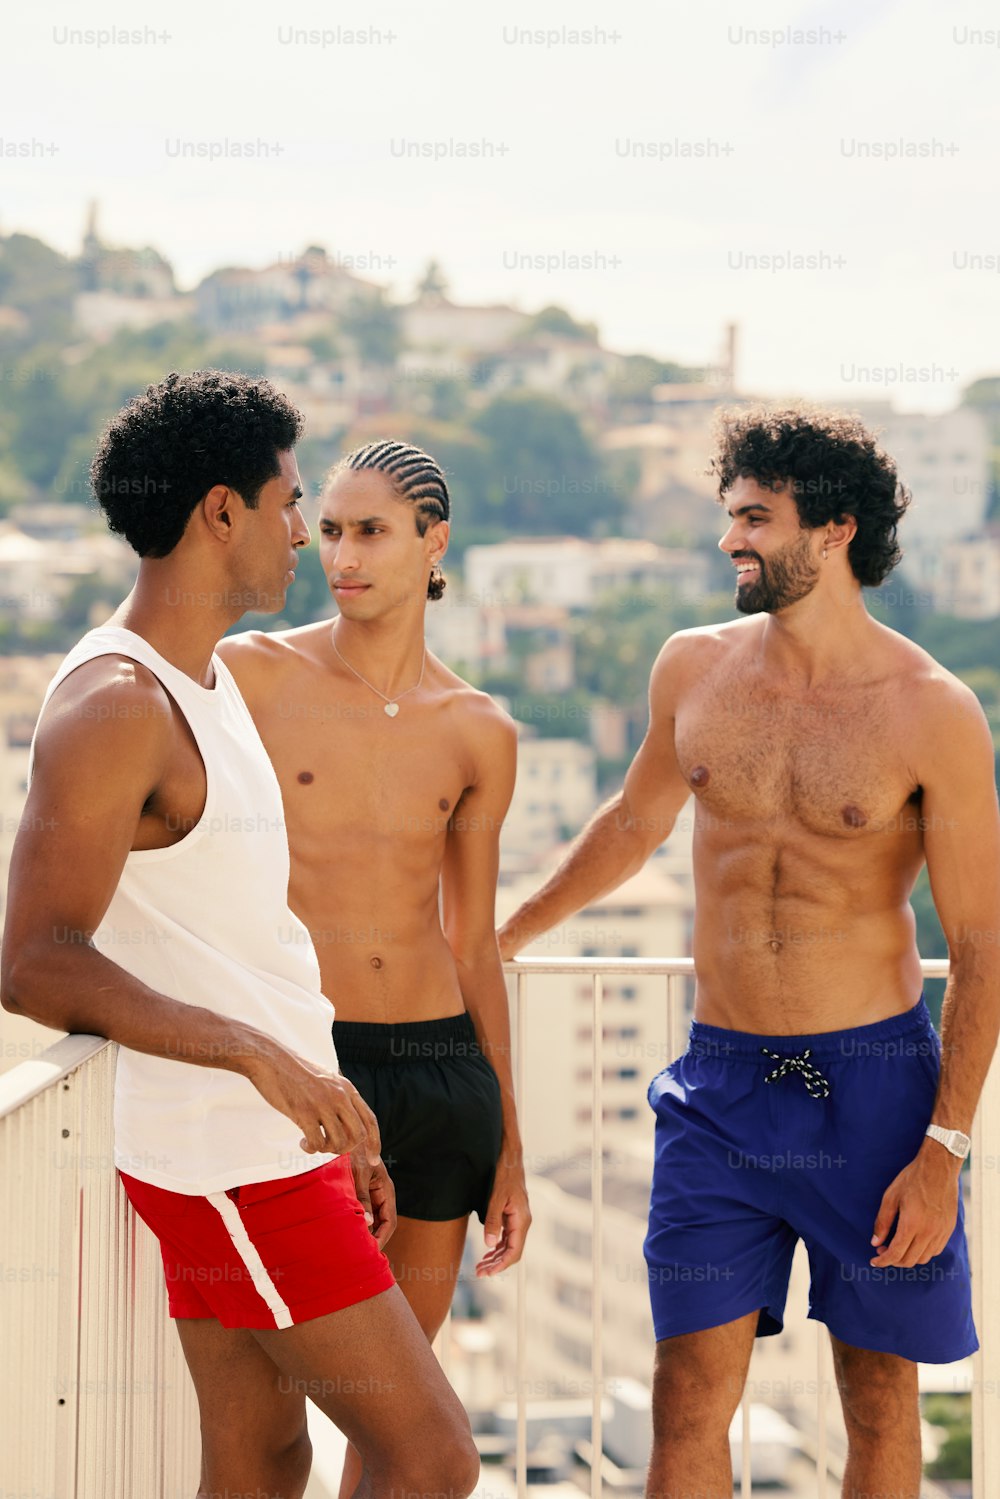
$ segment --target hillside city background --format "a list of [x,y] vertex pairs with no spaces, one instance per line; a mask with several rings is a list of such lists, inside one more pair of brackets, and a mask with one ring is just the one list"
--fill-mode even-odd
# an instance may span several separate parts
[[[499,917],[535,888],[604,797],[615,791],[645,729],[647,676],[658,648],[674,629],[735,616],[731,569],[716,547],[723,521],[707,471],[717,408],[754,399],[739,383],[739,328],[707,328],[702,368],[605,348],[597,329],[557,307],[465,306],[450,299],[446,267],[431,261],[408,300],[393,299],[377,264],[355,263],[320,245],[261,269],[222,267],[184,291],[158,249],[107,246],[91,206],[75,258],[23,233],[0,236],[0,865],[4,875],[26,788],[27,752],[42,693],[59,657],[128,592],[137,564],[130,550],[107,532],[90,494],[86,472],[101,427],[128,398],[172,369],[231,367],[267,376],[303,411],[307,431],[296,452],[309,491],[343,450],[377,437],[399,437],[427,448],[447,471],[454,509],[446,598],[427,609],[429,647],[467,679],[500,699],[520,725],[518,789],[503,835]],[[915,501],[901,528],[904,562],[882,588],[866,591],[872,613],[926,648],[980,696],[1000,752],[1000,373],[976,379],[949,412],[898,412],[887,402],[854,404],[894,457]],[[593,1231],[590,1215],[593,1019],[590,981],[555,977],[529,1011],[523,1115],[534,1214],[529,1361],[540,1430],[561,1432],[550,1475],[560,1477],[589,1412]],[[641,1245],[652,1155],[646,1083],[670,1058],[662,978],[604,983],[604,1366],[612,1403],[605,1455],[627,1476],[643,1462],[652,1346]],[[686,957],[693,911],[689,808],[668,843],[632,881],[531,949],[540,955]],[[462,1282],[452,1332],[453,1375],[470,1410],[479,1410],[500,1451],[509,1446],[513,1347],[497,1331],[514,1314],[511,1286]],[[814,1405],[815,1354],[792,1301],[788,1329],[754,1356],[757,1396],[805,1435]],[[295,626],[333,613],[315,545],[305,553],[282,617],[247,617],[237,628]],[[0,1014],[0,1071],[38,1053],[54,1035]],[[922,955],[947,955],[923,876],[914,895]]]

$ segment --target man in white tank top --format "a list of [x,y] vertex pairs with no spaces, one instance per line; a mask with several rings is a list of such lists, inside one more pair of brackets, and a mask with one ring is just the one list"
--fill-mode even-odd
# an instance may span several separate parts
[[298,505],[302,492],[293,450],[302,418],[266,381],[212,371],[168,378],[128,404],[108,426],[91,469],[93,487],[112,529],[124,535],[142,558],[136,586],[107,625],[91,633],[68,655],[48,692],[36,732],[28,806],[12,859],[0,997],[5,1008],[66,1031],[105,1035],[120,1045],[115,1095],[116,1163],[131,1203],[160,1238],[171,1307],[199,1397],[203,1438],[201,1492],[303,1495],[312,1458],[304,1415],[307,1392],[351,1440],[365,1463],[357,1493],[388,1495],[403,1488],[467,1496],[479,1467],[467,1420],[393,1278],[383,1250],[396,1218],[373,1114],[337,1065],[316,956],[307,931],[288,907],[289,860],[279,785],[234,681],[214,650],[221,635],[247,610],[280,610],[308,533]]

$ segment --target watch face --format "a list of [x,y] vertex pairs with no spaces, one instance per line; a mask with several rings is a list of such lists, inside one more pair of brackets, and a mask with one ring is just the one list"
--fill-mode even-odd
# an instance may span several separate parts
[[956,1130],[952,1132],[952,1140],[953,1148],[964,1156],[968,1154],[971,1146],[971,1141],[970,1137],[962,1132]]

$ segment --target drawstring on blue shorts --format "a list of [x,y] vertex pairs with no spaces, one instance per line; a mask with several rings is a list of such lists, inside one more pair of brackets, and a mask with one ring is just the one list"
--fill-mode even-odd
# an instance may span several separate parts
[[818,1069],[810,1062],[811,1048],[807,1048],[799,1054],[783,1055],[762,1046],[761,1052],[781,1064],[764,1077],[765,1083],[774,1083],[795,1072],[801,1075],[808,1093],[814,1098],[823,1099],[829,1096],[831,1090],[829,1082]]

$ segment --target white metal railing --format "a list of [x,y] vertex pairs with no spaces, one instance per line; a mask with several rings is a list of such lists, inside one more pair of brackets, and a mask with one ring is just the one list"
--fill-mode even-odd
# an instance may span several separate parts
[[[112,1165],[112,1086],[115,1046],[99,1038],[70,1035],[0,1079],[0,1350],[0,1494],[58,1499],[180,1499],[194,1490],[200,1448],[196,1402],[177,1339],[168,1323],[165,1290],[156,1242],[127,1204]],[[523,1099],[528,989],[546,975],[579,975],[592,981],[592,1190],[593,1296],[591,1494],[601,1499],[603,1369],[602,1328],[603,989],[606,976],[660,976],[667,982],[667,1045],[674,1056],[684,1049],[687,1023],[681,985],[694,973],[691,959],[521,959],[505,967],[516,980],[514,1026],[516,1083]],[[989,1276],[988,1249],[1000,1242],[1000,1179],[983,1142],[1000,1139],[1000,1064],[993,1064],[974,1125],[969,1229],[975,1315],[983,1346],[975,1361],[973,1392],[974,1496],[989,1499],[1000,1492],[1000,1426],[990,1407],[1000,1389],[1000,1284]],[[523,1261],[516,1274],[516,1470],[519,1496],[527,1494],[527,1299]],[[826,1340],[817,1326],[817,1495],[827,1499]],[[749,1402],[744,1401],[741,1495],[750,1496]],[[924,976],[945,976],[946,961],[924,961]]]
[[0,1078],[0,1409],[0,1494],[37,1499],[185,1499],[197,1489],[201,1443],[195,1397],[176,1335],[168,1322],[163,1276],[157,1242],[132,1211],[123,1194],[112,1160],[112,1095],[115,1047],[101,1038],[73,1034]]
[[[604,979],[611,976],[661,977],[666,979],[667,1041],[671,1057],[684,1051],[688,1020],[682,1000],[681,984],[694,975],[692,959],[592,958],[523,958],[505,964],[505,971],[516,979],[514,1000],[515,1078],[518,1098],[524,1098],[526,1027],[529,981],[552,975],[576,975],[592,980],[592,1055],[591,1218],[594,1259],[591,1380],[593,1389],[591,1499],[601,1499],[603,1356],[602,1236],[603,1086],[602,1044]],[[988,1270],[1000,1239],[1000,1182],[996,1168],[997,1157],[984,1150],[984,1142],[1000,1139],[1000,1060],[995,1060],[985,1085],[973,1129],[973,1148],[970,1162],[971,1206],[967,1225],[973,1276],[973,1310],[982,1346],[974,1361],[973,1398],[973,1499],[993,1499],[1000,1491],[1000,1428],[993,1409],[1000,1386],[1000,1286]],[[527,1324],[525,1265],[517,1266],[517,1415],[516,1472],[519,1497],[526,1495],[527,1422],[524,1347]],[[817,1427],[815,1450],[818,1499],[828,1499],[827,1397],[830,1387],[828,1342],[821,1324],[816,1323]],[[750,1397],[746,1393],[742,1405],[742,1468],[739,1493],[743,1499],[751,1496]],[[948,960],[922,960],[924,978],[947,977]],[[926,1492],[941,1492],[929,1484]]]

